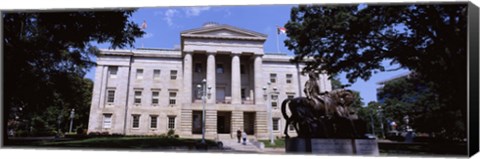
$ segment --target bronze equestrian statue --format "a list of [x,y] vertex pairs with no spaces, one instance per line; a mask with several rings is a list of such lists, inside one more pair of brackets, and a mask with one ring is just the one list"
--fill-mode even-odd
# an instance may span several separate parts
[[[354,120],[358,119],[354,113],[349,107],[354,101],[355,95],[351,90],[345,89],[339,89],[328,92],[320,93],[319,87],[317,81],[317,75],[313,72],[309,72],[309,80],[306,82],[304,91],[307,97],[299,97],[292,99],[287,99],[282,102],[281,109],[282,115],[286,120],[286,124],[284,132],[287,138],[289,137],[288,132],[288,127],[291,123],[295,129],[299,137],[338,137],[355,136],[357,135]],[[287,116],[286,107],[288,106],[291,115]]]

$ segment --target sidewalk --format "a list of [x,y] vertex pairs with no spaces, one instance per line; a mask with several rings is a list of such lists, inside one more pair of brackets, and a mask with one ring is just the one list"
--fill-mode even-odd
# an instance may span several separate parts
[[246,145],[241,144],[243,143],[238,143],[238,141],[236,140],[222,140],[223,145],[225,152],[245,152],[256,153],[263,152],[251,143],[252,142],[247,141]]
[[264,148],[263,153],[274,154],[285,154],[285,148]]

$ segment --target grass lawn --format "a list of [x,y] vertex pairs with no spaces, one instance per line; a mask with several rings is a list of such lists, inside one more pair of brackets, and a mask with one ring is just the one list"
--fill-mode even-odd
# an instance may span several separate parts
[[259,141],[264,143],[265,147],[274,148],[285,148],[285,140],[283,139],[276,139],[275,141],[274,139],[274,144],[272,145],[270,141],[271,140],[259,140]]
[[[27,141],[17,141],[13,140],[8,142],[7,147],[8,145],[15,146],[22,146],[45,147],[64,147],[87,148],[127,148],[140,149],[161,148],[182,147],[190,149],[195,149],[195,147],[201,143],[201,139],[190,139],[167,137],[92,137],[94,138],[81,139],[77,140],[57,141],[53,140],[37,141],[25,142]],[[216,143],[210,140],[205,140],[209,147],[215,147]]]

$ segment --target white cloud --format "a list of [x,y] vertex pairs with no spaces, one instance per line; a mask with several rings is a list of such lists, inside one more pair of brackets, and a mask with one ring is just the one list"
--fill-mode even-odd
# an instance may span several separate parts
[[210,7],[190,7],[185,9],[185,14],[187,17],[198,16],[203,12],[206,11],[210,10]]
[[154,35],[153,33],[147,33],[142,37],[145,39],[151,38],[155,36]]
[[174,25],[173,20],[172,22],[174,16],[176,15],[174,14],[178,14],[178,11],[175,9],[169,9],[163,14],[165,15],[164,19],[167,23],[169,26],[173,26]]
[[172,21],[176,18],[181,17],[191,17],[198,16],[204,12],[210,10],[210,7],[187,7],[189,8],[177,9],[168,9],[164,12],[160,11],[156,11],[152,14],[154,14],[154,16],[163,15],[163,20],[165,20],[169,27],[179,27]]

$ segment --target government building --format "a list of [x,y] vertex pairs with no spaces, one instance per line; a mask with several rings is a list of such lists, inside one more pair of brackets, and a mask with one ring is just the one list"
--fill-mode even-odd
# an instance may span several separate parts
[[[181,32],[180,48],[176,49],[148,49],[144,48],[133,50],[102,50],[98,56],[88,128],[88,132],[105,132],[129,135],[157,135],[166,133],[170,130],[174,130],[180,137],[191,138],[201,138],[202,134],[203,106],[203,97],[205,97],[205,138],[210,139],[223,139],[236,138],[236,131],[240,129],[256,139],[268,139],[270,131],[268,125],[271,124],[272,133],[276,136],[283,136],[285,121],[281,115],[280,106],[284,99],[304,96],[303,89],[308,77],[299,73],[303,66],[290,63],[291,56],[284,54],[264,52],[264,44],[268,35],[231,26],[212,23],[208,23],[201,27]],[[320,91],[330,91],[332,86],[326,74],[319,74]],[[289,128],[290,134],[296,134],[293,129]]]

